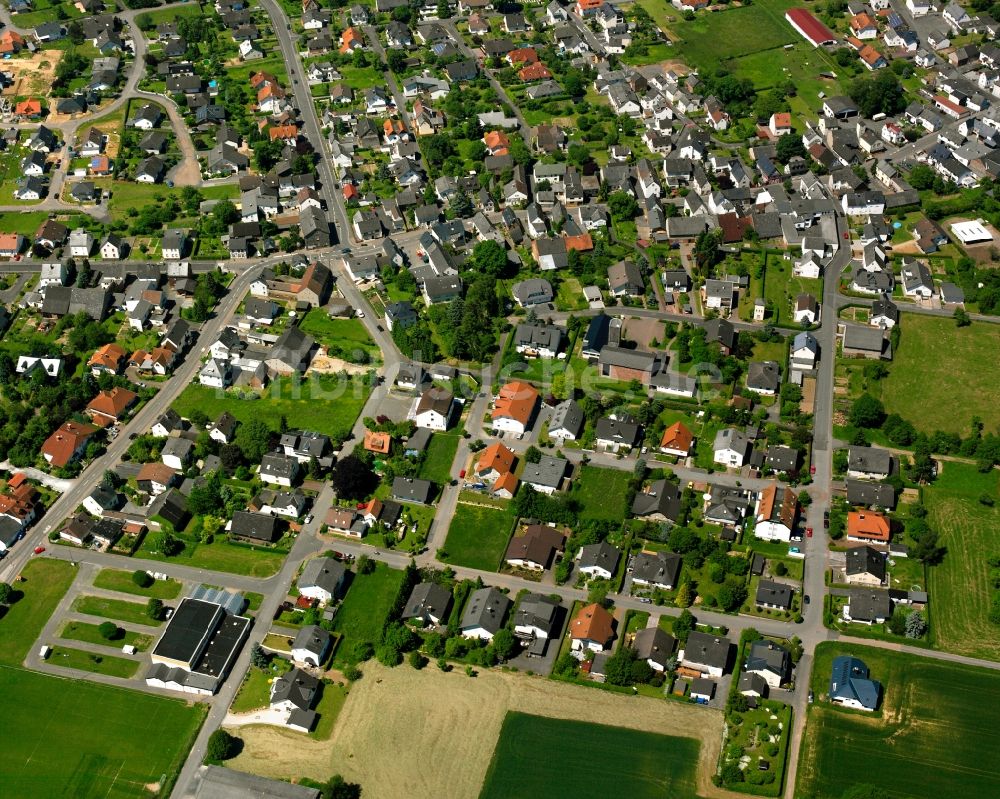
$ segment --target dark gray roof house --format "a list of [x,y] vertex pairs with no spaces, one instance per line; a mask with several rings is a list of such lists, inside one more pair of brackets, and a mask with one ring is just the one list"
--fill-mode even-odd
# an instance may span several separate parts
[[884,583],[886,576],[886,559],[883,553],[866,544],[849,548],[845,556],[845,574],[849,582],[868,579],[873,582]]
[[583,412],[579,405],[574,400],[568,399],[555,406],[549,424],[549,437],[567,437],[574,440],[579,437],[582,432],[585,420]]
[[507,615],[512,605],[511,599],[494,587],[484,587],[473,592],[470,596],[461,620],[460,629],[463,635],[475,635],[482,637],[486,636],[490,637],[503,627]]
[[786,610],[791,609],[793,590],[791,586],[764,579],[759,581],[754,601],[756,605]]
[[609,575],[614,575],[621,556],[621,550],[605,541],[593,544],[586,545],[580,548],[578,555],[578,569],[584,573],[590,573],[605,572]]
[[689,635],[684,647],[684,655],[683,662],[698,667],[704,667],[711,673],[723,674],[728,664],[732,645],[729,639],[700,632],[694,630]]
[[659,671],[665,670],[667,661],[674,656],[677,650],[677,642],[675,638],[658,627],[645,627],[636,633],[633,639],[632,646],[638,658],[647,661],[651,667]]
[[849,479],[846,482],[846,496],[849,503],[856,506],[877,507],[889,510],[894,509],[896,502],[895,489],[890,484],[865,480]]
[[511,288],[512,294],[519,305],[523,307],[539,304],[545,304],[551,302],[554,296],[551,283],[547,280],[539,278],[533,278],[514,284]]
[[317,625],[304,625],[299,631],[293,641],[291,649],[296,659],[309,665],[316,667],[323,663],[331,643],[330,633]]
[[848,473],[855,473],[859,476],[880,477],[888,477],[891,472],[892,460],[891,453],[887,450],[873,447],[851,446],[848,452]]
[[436,495],[436,486],[431,481],[406,477],[396,476],[392,485],[392,497],[398,501],[429,505]]
[[745,667],[745,671],[752,673],[768,673],[779,685],[789,681],[791,674],[791,656],[787,650],[772,641],[762,639],[753,642],[750,647]]
[[868,623],[880,623],[891,617],[892,607],[891,597],[887,591],[873,588],[856,588],[849,591],[848,603],[850,620]]
[[791,447],[780,445],[773,445],[768,448],[765,459],[765,467],[776,472],[793,473],[797,470],[799,459],[799,451]]
[[423,582],[413,588],[402,612],[402,619],[407,620],[417,620],[424,624],[441,624],[446,620],[452,603],[452,596],[451,592],[437,583],[429,582]]
[[342,564],[331,557],[318,557],[307,561],[297,581],[297,586],[301,592],[314,593],[309,589],[318,589],[334,598],[340,596],[345,581],[346,569]]
[[635,494],[631,509],[634,516],[642,518],[654,518],[672,521],[676,521],[680,513],[681,507],[681,493],[677,485],[662,478]]
[[257,542],[268,543],[273,543],[278,536],[278,519],[268,514],[255,513],[247,511],[236,511],[233,515],[230,531],[234,537]]
[[747,380],[747,389],[766,394],[776,394],[780,386],[781,369],[776,361],[753,361],[748,365]]
[[675,553],[661,552],[652,553],[648,552],[641,552],[633,559],[633,583],[652,586],[665,590],[672,590],[677,584],[682,562],[681,556]]

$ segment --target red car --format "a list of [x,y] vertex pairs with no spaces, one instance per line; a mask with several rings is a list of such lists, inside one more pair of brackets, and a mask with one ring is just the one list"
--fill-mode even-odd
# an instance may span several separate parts
[[463,469],[460,472],[459,477],[460,479],[464,479],[466,475],[466,471],[467,470]]
[[807,527],[806,530],[807,537],[809,538],[813,537],[813,528],[811,527]]
[[816,471],[816,467],[813,463],[810,468],[810,473],[811,475],[815,475]]
[[40,554],[44,552],[46,548],[42,546],[38,546],[34,548],[34,554]]

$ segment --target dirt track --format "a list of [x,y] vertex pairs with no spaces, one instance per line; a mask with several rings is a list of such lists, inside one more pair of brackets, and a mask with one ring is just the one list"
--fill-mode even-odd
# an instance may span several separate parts
[[325,779],[335,772],[362,784],[366,799],[396,799],[405,795],[418,799],[474,799],[479,793],[507,710],[515,710],[545,716],[595,722],[699,739],[702,743],[699,768],[699,793],[707,798],[727,795],[710,784],[721,745],[722,716],[719,712],[656,699],[624,696],[519,674],[490,671],[471,679],[459,670],[446,674],[431,666],[419,673],[405,665],[391,670],[369,662],[363,679],[353,686],[330,740],[320,742],[293,732],[267,727],[243,727],[236,732],[246,743],[242,754],[228,765],[267,776],[293,779],[303,776]]

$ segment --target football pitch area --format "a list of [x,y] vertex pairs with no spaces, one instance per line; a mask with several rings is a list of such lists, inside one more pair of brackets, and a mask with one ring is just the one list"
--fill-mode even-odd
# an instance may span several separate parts
[[[818,701],[810,708],[800,758],[796,796],[805,799],[838,799],[856,784],[870,784],[885,791],[891,799],[938,799],[942,797],[1000,797],[1000,753],[995,745],[996,709],[1000,704],[1000,672],[851,644],[827,643],[817,648],[813,685]],[[884,684],[885,698],[877,714],[836,709],[820,698],[825,692],[833,655],[853,654],[869,665],[871,676]]]
[[76,799],[166,796],[205,716],[204,706],[103,685],[45,675],[17,668],[0,667],[0,692],[5,698],[5,738],[0,754],[0,794],[7,799],[37,799],[41,797],[72,797]]
[[583,796],[620,796],[632,799],[693,799],[696,795],[696,772],[700,744],[695,740],[596,724],[535,716],[511,711],[505,718],[497,745],[479,799],[506,799],[513,796],[529,796],[535,799],[559,799]]

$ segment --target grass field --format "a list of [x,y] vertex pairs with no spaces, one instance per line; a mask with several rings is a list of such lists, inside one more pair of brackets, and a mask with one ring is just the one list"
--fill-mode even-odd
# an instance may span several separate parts
[[[756,0],[752,6],[726,10],[719,13],[700,13],[691,21],[680,20],[670,26],[679,38],[677,52],[694,66],[702,70],[712,71],[724,61],[757,52],[779,48],[786,44],[805,42],[784,19],[784,11],[799,4],[793,0]],[[753,36],[745,35],[752,30]]]
[[948,549],[941,564],[928,569],[929,580],[931,633],[936,646],[947,651],[996,660],[1000,659],[1000,627],[989,622],[988,617],[993,591],[987,558],[1000,554],[1000,507],[987,507],[979,502],[979,497],[985,494],[997,499],[998,487],[997,472],[981,473],[973,466],[947,462],[936,482],[923,490],[930,524],[940,534],[940,543]]
[[342,352],[357,349],[363,350],[376,360],[381,360],[380,351],[360,320],[356,318],[332,318],[321,308],[313,308],[304,316],[300,324],[301,330],[315,338],[320,345],[338,350]]
[[437,432],[433,436],[428,446],[425,459],[420,468],[419,477],[433,482],[441,486],[451,480],[451,469],[460,440],[460,433],[445,433]]
[[507,510],[458,503],[444,545],[448,555],[442,559],[456,565],[492,571],[497,569],[506,549],[514,519],[513,514]]
[[126,645],[134,646],[140,652],[148,649],[153,640],[153,636],[124,629],[119,637],[112,640],[105,639],[100,633],[98,624],[73,620],[66,623],[58,635],[64,639],[81,641],[116,648]]
[[[513,795],[531,796],[540,799],[559,799],[587,795],[608,795],[627,796],[637,799],[667,797],[682,799],[696,796],[695,767],[699,749],[697,741],[602,725],[510,712],[504,720],[498,743],[479,799],[505,799]],[[546,757],[536,756],[544,750]]]
[[356,574],[334,620],[334,630],[346,638],[337,649],[338,660],[349,653],[354,643],[366,641],[373,643],[378,642],[386,616],[402,582],[402,572],[379,563],[371,574],[363,575]]
[[899,414],[928,435],[938,429],[967,436],[973,416],[979,416],[988,431],[995,432],[1000,426],[1000,406],[995,402],[994,391],[1000,380],[1000,365],[995,357],[1000,345],[1000,327],[990,324],[974,323],[968,327],[958,329],[952,319],[907,314],[901,326],[900,346],[893,354],[889,377],[882,381],[882,397],[887,412]]
[[260,418],[277,431],[282,415],[296,426],[333,436],[345,433],[352,427],[370,392],[370,388],[360,377],[342,381],[335,375],[323,375],[300,381],[285,377],[274,381],[258,400],[244,400],[231,393],[196,384],[189,385],[175,402],[173,408],[184,417],[197,409],[205,412],[210,418],[215,419],[225,410],[241,421]]
[[818,300],[822,300],[822,280],[796,277],[792,275],[793,262],[772,254],[767,258],[764,286],[764,296],[771,304],[774,314],[771,320],[774,324],[792,325],[796,324],[793,317],[795,300],[799,293],[810,293]]
[[75,611],[85,614],[120,621],[153,626],[159,626],[164,622],[152,619],[146,614],[146,609],[144,604],[89,595],[81,595],[75,599],[72,606]]
[[586,465],[581,468],[579,476],[575,479],[572,491],[573,495],[583,506],[580,516],[581,520],[600,520],[619,521],[623,520],[627,511],[626,504],[626,494],[631,473],[623,470],[595,467]]
[[[5,719],[8,729],[17,733],[5,736],[4,755],[0,759],[0,781],[7,799],[33,799],[40,796],[64,796],[79,799],[119,799],[167,794],[205,715],[206,706],[75,680],[69,680],[17,669],[0,667],[0,691],[19,700],[6,704]],[[149,788],[159,782],[159,790]],[[62,747],[59,742],[73,742]]]
[[11,605],[0,619],[0,664],[17,665],[21,663],[57,605],[70,587],[76,575],[76,568],[63,561],[44,558],[30,561],[20,573],[25,581],[13,586],[22,596]]
[[147,536],[136,555],[145,559],[167,562],[178,562],[191,567],[256,577],[270,577],[280,569],[286,555],[285,551],[274,551],[231,543],[224,539],[217,539],[211,543],[199,543],[185,539],[185,547],[178,555],[167,557],[152,549],[152,541]]
[[85,672],[99,674],[126,679],[134,676],[140,664],[136,661],[110,655],[98,654],[83,650],[61,645],[53,645],[48,659],[53,665]]
[[173,579],[163,580],[158,580],[151,586],[147,588],[141,588],[132,581],[132,572],[107,568],[101,571],[94,580],[94,585],[99,588],[166,600],[176,598],[179,594],[182,587],[181,583]]
[[[941,796],[1000,796],[1000,755],[992,741],[996,706],[1000,699],[1000,673],[879,649],[822,642],[817,648],[812,682],[818,700],[809,709],[808,734],[803,737],[796,796],[813,799],[837,799],[856,783],[874,784],[894,799],[936,799]],[[824,701],[833,656],[855,654],[868,664],[873,678],[883,683],[885,694],[882,711],[877,715],[839,710]]]

